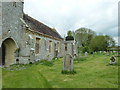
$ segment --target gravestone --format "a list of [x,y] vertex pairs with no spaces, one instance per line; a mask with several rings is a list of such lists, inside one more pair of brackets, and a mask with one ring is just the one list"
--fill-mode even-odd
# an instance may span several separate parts
[[110,62],[108,63],[112,64],[116,64],[116,59],[113,55],[111,58],[110,56]]
[[106,52],[106,55],[109,56],[110,55],[109,52]]
[[98,52],[95,51],[94,53],[96,54]]
[[104,51],[104,55],[105,54],[108,52]]
[[111,52],[110,50],[110,54],[113,54],[112,50]]
[[71,55],[70,54],[66,54],[64,57],[63,66],[63,71],[72,71],[73,69],[73,59]]
[[119,55],[118,51],[117,53],[116,51],[115,56],[118,57]]
[[89,53],[85,52],[85,56],[88,56],[88,54]]

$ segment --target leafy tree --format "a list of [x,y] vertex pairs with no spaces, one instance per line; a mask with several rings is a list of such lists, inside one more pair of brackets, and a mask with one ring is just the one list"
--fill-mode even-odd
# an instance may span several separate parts
[[91,42],[89,46],[93,51],[102,51],[107,50],[108,44],[108,42],[105,36],[99,35],[101,36],[97,36],[91,40]]
[[81,28],[75,31],[75,38],[78,43],[79,46],[84,46],[82,47],[87,46],[91,43],[90,42],[92,39],[96,34],[95,32],[90,29],[86,28]]
[[73,36],[72,31],[68,31],[67,34],[69,36]]
[[97,36],[94,30],[93,32],[91,29],[86,28],[82,27],[84,28],[80,28],[75,31],[76,32],[68,31],[67,35],[68,34],[68,36],[66,38],[66,39],[71,40],[73,39],[73,36],[75,36],[75,41],[76,39],[77,43],[78,52],[81,52],[82,50],[83,53],[86,52],[92,53],[94,51],[100,51],[109,49],[111,47],[115,47],[115,42],[112,37],[107,35],[103,36],[104,35],[99,35]]
[[105,37],[108,45],[108,47],[115,47],[115,40],[110,36],[106,35]]
[[72,31],[68,31],[67,34],[66,40],[68,41],[69,40],[74,40],[73,33]]
[[87,46],[83,47],[82,46],[82,51],[83,53],[88,52],[89,53],[90,52],[90,48]]

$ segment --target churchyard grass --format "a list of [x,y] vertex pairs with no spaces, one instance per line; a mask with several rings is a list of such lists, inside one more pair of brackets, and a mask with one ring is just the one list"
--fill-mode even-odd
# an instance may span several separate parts
[[[29,67],[25,69],[19,70],[13,70],[11,71],[7,69],[3,69],[2,76],[3,74],[3,88],[118,88],[118,65],[109,65],[109,60],[110,56],[103,55],[99,55],[95,54],[97,55],[89,55],[80,61],[78,57],[78,61],[74,61],[74,70],[78,73],[74,74],[61,74],[63,62],[62,64],[62,58],[54,60],[53,64],[52,66],[41,64],[42,63],[33,64]],[[118,63],[118,58],[117,61]],[[14,65],[13,66],[14,68]]]
[[0,89],[2,89],[2,68],[0,66]]

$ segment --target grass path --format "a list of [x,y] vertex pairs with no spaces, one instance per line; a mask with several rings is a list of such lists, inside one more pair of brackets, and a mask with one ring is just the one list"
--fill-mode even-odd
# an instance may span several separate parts
[[73,75],[65,75],[61,74],[62,66],[62,59],[61,59],[54,61],[54,65],[52,66],[51,67],[39,64],[35,65],[31,65],[33,66],[29,68],[24,70],[18,71],[4,71],[3,69],[3,87],[13,87],[30,88],[34,87],[32,88],[117,88],[118,86],[118,67],[119,66],[115,65],[114,66],[108,65],[109,60],[109,56],[99,55],[90,55],[84,60],[79,62],[74,62],[74,69],[76,70],[77,74]]

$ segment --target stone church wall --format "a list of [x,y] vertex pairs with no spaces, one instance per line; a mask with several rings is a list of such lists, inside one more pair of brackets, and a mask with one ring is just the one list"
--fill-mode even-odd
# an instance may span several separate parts
[[16,51],[14,54],[18,53],[17,54],[16,56],[15,54],[15,58],[14,63],[16,63],[16,59],[19,59],[19,62],[22,63],[28,63],[27,60],[28,62],[29,55],[26,55],[30,52],[27,50],[26,51],[25,43],[26,45],[26,40],[25,31],[23,29],[23,22],[21,20],[23,17],[23,3],[21,2],[2,2],[2,17],[3,15],[2,20],[2,39],[3,41],[7,39],[8,38],[12,38],[15,42],[19,49],[19,51]]
[[[14,60],[13,64],[19,63],[20,64],[27,64],[31,62],[33,62],[44,59],[51,60],[55,57],[63,57],[65,54],[65,48],[64,41],[50,38],[48,37],[43,36],[45,35],[39,35],[41,34],[29,30],[29,27],[26,27],[26,25],[23,19],[23,2],[3,2],[2,5],[2,38],[2,42],[9,38],[13,40],[15,42],[17,49],[11,54],[14,54]],[[36,44],[36,38],[38,38],[40,39],[39,46],[39,53],[36,54],[35,52]],[[71,48],[71,43],[69,43],[67,49],[68,47],[68,52],[72,53]],[[50,42],[51,44],[51,51],[50,48]],[[1,32],[0,34],[1,36]],[[11,50],[13,50],[12,48]]]

